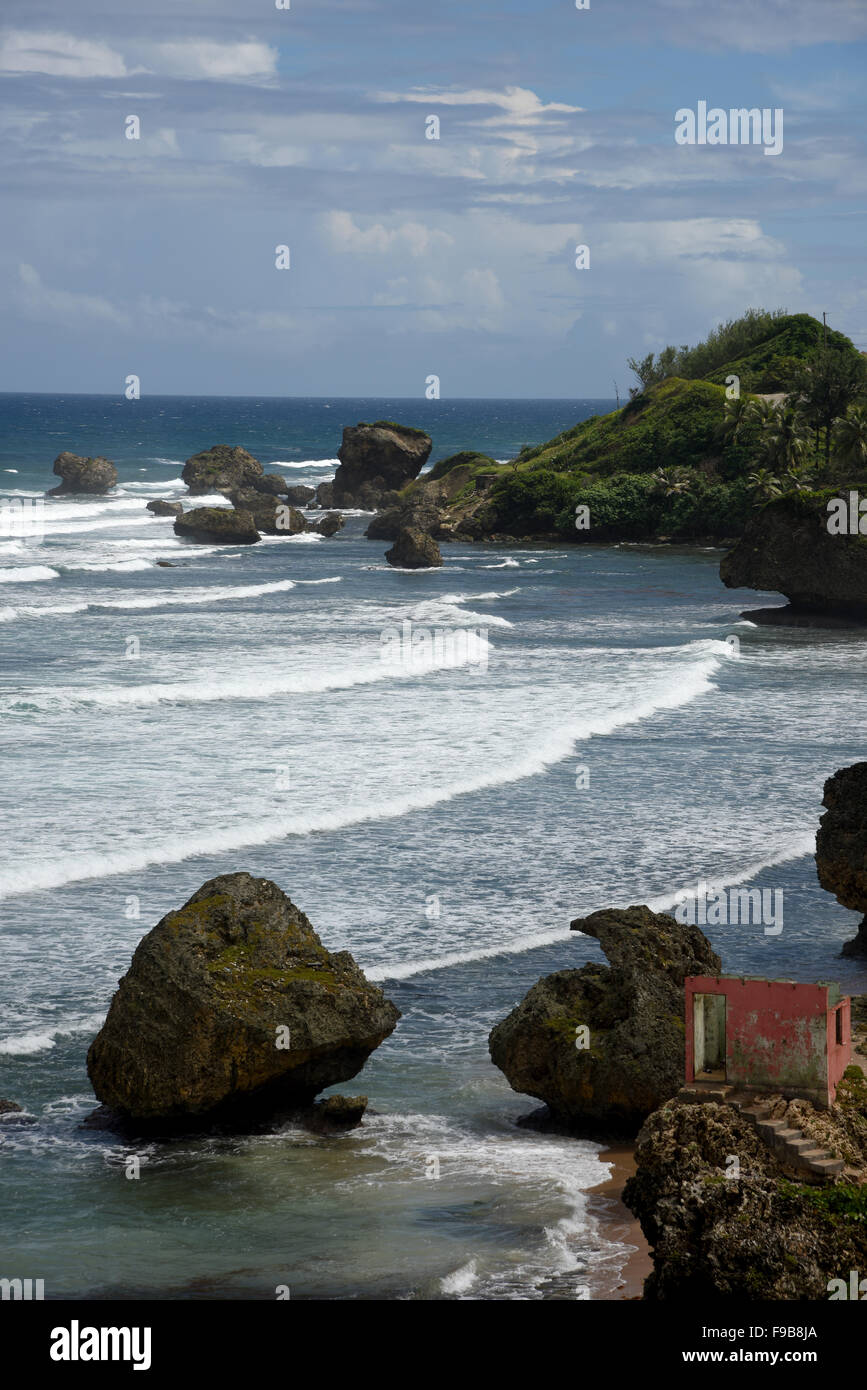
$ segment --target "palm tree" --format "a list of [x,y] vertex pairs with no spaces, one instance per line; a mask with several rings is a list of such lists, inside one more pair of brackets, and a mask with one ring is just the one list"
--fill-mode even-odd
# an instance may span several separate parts
[[848,413],[837,421],[834,427],[834,439],[836,456],[840,463],[858,468],[867,465],[867,409],[862,406],[856,406],[849,409]]
[[756,417],[754,409],[756,402],[747,396],[741,396],[735,399],[726,401],[723,419],[718,429],[719,435],[733,443],[737,443],[745,428],[754,422]]
[[803,462],[809,440],[801,414],[793,407],[777,406],[770,412],[762,428],[762,442],[770,462],[779,470],[793,474]]
[[782,496],[783,490],[780,478],[770,470],[765,468],[760,468],[747,476],[747,484],[750,488],[754,503],[758,506],[769,500]]
[[656,485],[655,491],[667,497],[683,495],[689,493],[693,480],[691,473],[686,468],[676,468],[667,474],[661,466],[653,473],[653,479]]

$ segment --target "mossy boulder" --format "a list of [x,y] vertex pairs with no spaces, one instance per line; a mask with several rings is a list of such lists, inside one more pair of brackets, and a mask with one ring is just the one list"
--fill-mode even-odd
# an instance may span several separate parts
[[53,464],[53,473],[61,477],[62,482],[48,493],[52,496],[75,494],[106,494],[117,484],[118,474],[115,465],[103,456],[91,457],[78,456],[67,450],[58,455]]
[[159,499],[155,499],[146,504],[147,510],[158,516],[170,516],[177,517],[183,515],[183,507],[181,503]]
[[260,537],[254,517],[250,511],[231,508],[202,507],[191,509],[176,518],[173,529],[178,536],[200,542],[230,544],[251,544],[259,541]]
[[[261,464],[245,449],[239,446],[217,445],[192,456],[185,462],[182,472],[183,481],[187,484],[190,494],[197,495],[220,492],[233,488],[244,487],[255,487],[262,482],[265,475]],[[285,481],[281,480],[285,490]]]
[[560,971],[539,980],[512,1012],[491,1031],[489,1042],[491,1056],[514,1090],[543,1100],[557,1122],[583,1133],[634,1135],[646,1117],[680,1088],[685,1076],[684,980],[687,975],[720,973],[721,961],[698,928],[640,905],[626,909],[607,909],[573,921],[571,928],[597,938],[612,965],[589,963],[578,969]]
[[357,1075],[372,1051],[393,1031],[400,1013],[365,976],[347,951],[332,954],[322,944],[308,919],[274,883],[242,872],[219,876],[203,885],[180,910],[168,913],[141,941],[111,1003],[107,1018],[88,1053],[87,1068],[96,1095],[120,1121],[143,1129],[186,1128],[220,1121],[243,1127],[265,1114],[309,1105],[317,1092]]

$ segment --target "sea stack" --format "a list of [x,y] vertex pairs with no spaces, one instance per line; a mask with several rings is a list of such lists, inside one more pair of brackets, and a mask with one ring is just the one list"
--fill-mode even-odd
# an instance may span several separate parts
[[824,783],[823,805],[828,809],[820,822],[816,843],[816,859],[818,878],[823,888],[832,893],[843,906],[865,914],[855,937],[842,947],[842,954],[848,956],[867,956],[867,762],[861,762],[839,770]]
[[606,909],[573,921],[570,928],[596,938],[611,963],[610,968],[593,962],[541,978],[514,1010],[490,1032],[491,1061],[502,1070],[513,1089],[545,1102],[553,1118],[565,1127],[584,1133],[634,1135],[647,1116],[682,1087],[685,1067],[684,978],[689,975],[719,974],[722,962],[698,928],[640,905],[624,909]]
[[368,982],[348,951],[333,954],[324,947],[307,918],[273,882],[240,872],[220,876],[204,884],[180,910],[168,913],[141,941],[112,1001],[106,1020],[89,1051],[87,1065],[94,1091],[118,1122],[143,1132],[196,1128],[217,1123],[243,1129],[275,1112],[309,1106],[319,1091],[357,1075],[373,1050],[392,1032],[401,1014],[379,989]]
[[63,479],[61,483],[49,491],[50,496],[75,494],[100,495],[108,492],[117,484],[118,474],[115,465],[103,456],[91,457],[79,456],[64,450],[54,461],[53,472]]

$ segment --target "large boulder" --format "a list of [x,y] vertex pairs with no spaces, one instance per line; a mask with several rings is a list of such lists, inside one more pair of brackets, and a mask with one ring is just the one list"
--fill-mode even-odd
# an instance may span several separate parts
[[407,569],[437,567],[443,564],[442,556],[437,544],[430,535],[410,527],[400,529],[393,546],[386,552],[385,557],[389,564],[395,567]]
[[317,486],[315,494],[316,501],[316,505],[324,509],[331,509],[334,505],[334,484],[332,479],[321,483]]
[[261,540],[253,515],[249,511],[232,508],[202,507],[192,509],[175,518],[174,531],[179,536],[197,541],[227,544],[250,544]]
[[314,501],[316,497],[316,489],[310,486],[301,484],[284,486],[283,494],[291,505],[298,507],[303,507]]
[[820,822],[816,843],[816,859],[818,878],[823,888],[834,894],[843,906],[865,914],[855,938],[843,947],[843,955],[867,955],[867,762],[861,762],[835,772],[824,784],[823,804],[827,809]]
[[[782,616],[826,615],[861,622],[867,620],[867,539],[859,535],[829,533],[827,502],[832,494],[824,493],[787,496],[770,503],[751,517],[740,540],[721,562],[720,575],[725,586],[779,592],[789,599],[790,609],[775,611]],[[758,610],[759,617],[768,610]],[[849,496],[845,488],[840,495]]]
[[255,479],[252,483],[253,488],[257,491],[266,495],[275,496],[285,495],[289,486],[287,480],[280,475],[269,473]]
[[183,515],[183,507],[181,503],[158,499],[150,501],[146,504],[149,511],[158,516],[171,516],[175,517]]
[[387,421],[379,421],[372,424],[361,423],[354,427],[345,427],[338,455],[340,465],[334,478],[331,505],[371,507],[379,505],[383,494],[399,490],[418,475],[430,455],[432,444],[431,438],[422,431]]
[[[611,965],[591,963],[541,978],[508,1017],[494,1027],[489,1041],[492,1060],[504,1073],[513,1090],[541,1099],[558,1122],[581,1132],[634,1135],[646,1117],[683,1085],[685,1073],[684,979],[688,975],[721,973],[721,961],[696,926],[679,923],[668,914],[656,914],[644,905],[622,909],[607,909],[573,921],[571,928],[597,938]],[[576,1031],[583,1024],[590,1032],[586,1039]]]
[[117,470],[112,462],[102,456],[92,457],[79,456],[65,450],[58,455],[53,464],[53,473],[63,479],[61,483],[49,491],[50,496],[69,494],[105,494],[116,485],[118,478]]
[[201,495],[225,491],[232,488],[256,487],[265,477],[261,463],[245,449],[239,446],[217,445],[192,456],[185,463],[181,473],[191,495]]
[[265,494],[253,489],[232,489],[226,493],[235,508],[250,513],[259,531],[271,535],[294,535],[312,529],[302,513],[278,496]]
[[334,512],[328,512],[322,519],[312,525],[311,529],[326,537],[330,537],[334,535],[345,526],[345,519],[340,513]]
[[358,1074],[371,1052],[392,1032],[401,1014],[379,988],[369,983],[349,952],[330,953],[323,945],[307,918],[273,882],[241,872],[223,875],[204,884],[179,911],[169,912],[141,941],[111,1003],[106,1021],[88,1051],[88,1072],[96,1095],[120,1122],[145,1128],[181,1128],[217,1122],[246,1126],[253,1118],[309,1105],[317,1093]]

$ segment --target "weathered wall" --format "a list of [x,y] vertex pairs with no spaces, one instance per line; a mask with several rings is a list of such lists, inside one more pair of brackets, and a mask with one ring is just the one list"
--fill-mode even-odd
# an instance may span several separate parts
[[847,1000],[843,1044],[836,1044],[834,1009],[828,1005],[840,999],[836,991],[829,997],[829,986],[786,982],[705,976],[686,979],[686,1081],[694,1080],[693,1000],[696,993],[723,993],[727,999],[726,1078],[729,1084],[802,1096],[824,1106],[832,1102],[835,1086],[850,1058],[851,1046]]

